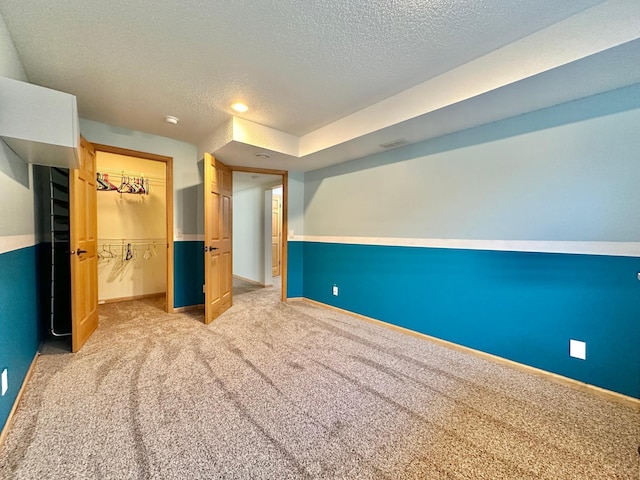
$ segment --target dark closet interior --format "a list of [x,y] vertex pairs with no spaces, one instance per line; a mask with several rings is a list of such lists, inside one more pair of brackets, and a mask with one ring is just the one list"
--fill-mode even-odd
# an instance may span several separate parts
[[38,201],[35,210],[39,239],[38,259],[40,300],[41,328],[44,339],[48,336],[69,336],[71,331],[71,300],[70,243],[70,209],[69,186],[69,169],[34,165],[34,187]]

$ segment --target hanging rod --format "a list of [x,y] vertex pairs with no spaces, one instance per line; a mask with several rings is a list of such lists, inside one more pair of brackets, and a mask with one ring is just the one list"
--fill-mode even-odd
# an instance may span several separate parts
[[157,238],[137,239],[115,238],[98,238],[97,244],[102,245],[125,245],[129,244],[134,245],[141,245],[154,244],[154,243],[166,246],[167,242],[166,238]]
[[153,183],[159,183],[163,184],[166,183],[166,178],[159,177],[146,175],[144,172],[112,169],[106,168],[97,168],[95,172],[103,174],[105,173],[110,176],[109,180],[114,184],[118,182],[122,177],[139,178],[143,177],[150,180],[153,187]]

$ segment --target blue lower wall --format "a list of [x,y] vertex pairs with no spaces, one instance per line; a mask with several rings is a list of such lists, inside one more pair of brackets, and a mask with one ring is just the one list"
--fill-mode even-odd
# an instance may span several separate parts
[[[640,258],[586,255],[509,252],[339,244],[304,242],[302,246],[303,278],[303,296],[318,301],[535,367],[640,399],[640,283],[637,278],[640,267]],[[587,342],[587,361],[569,357],[569,339]],[[339,297],[332,296],[331,288],[335,283],[339,288]],[[296,269],[294,254],[290,259],[290,269]]]
[[287,244],[287,298],[298,298],[303,297],[303,249],[304,243],[297,241],[289,241]]
[[204,283],[204,258],[203,253],[204,241],[178,241],[174,243],[174,307],[177,308],[188,306],[204,304],[204,295],[202,292],[202,286]]
[[39,328],[38,295],[36,273],[36,247],[28,247],[6,253],[0,255],[0,370],[8,368],[8,390],[5,396],[0,397],[0,428],[3,428],[30,366],[39,347]]

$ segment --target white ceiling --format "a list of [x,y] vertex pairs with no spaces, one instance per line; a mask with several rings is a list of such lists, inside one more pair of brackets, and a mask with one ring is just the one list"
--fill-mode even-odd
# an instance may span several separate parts
[[[272,158],[255,167],[308,170],[379,150],[378,143],[394,140],[383,135],[386,128],[609,49],[640,36],[632,27],[612,29],[628,34],[624,39],[603,38],[603,24],[626,21],[640,23],[637,0],[574,0],[567,2],[549,0],[395,0],[364,2],[360,0],[227,0],[223,1],[201,0],[109,0],[0,0],[0,9],[31,82],[77,95],[80,117],[194,143],[232,164],[255,164],[254,151],[247,158],[246,143],[272,151]],[[298,146],[291,151],[274,148],[270,139],[261,142],[231,138],[220,145],[210,139],[220,137],[219,128],[226,129],[232,116],[230,104],[241,99],[251,107],[241,118],[290,136]],[[468,65],[481,65],[466,71],[466,81],[484,88],[488,79],[499,82],[469,96],[416,110],[423,103],[431,104],[440,97],[408,97],[411,91],[464,69]],[[562,36],[554,26],[574,24],[591,17],[592,29],[585,20],[578,35]],[[506,64],[534,68],[501,84]],[[492,69],[489,60],[510,47],[510,59]],[[350,148],[375,132],[383,132],[371,142],[376,148]],[[535,55],[565,56],[553,65],[543,65]],[[526,45],[529,37],[539,39],[522,57],[513,45]],[[182,121],[175,127],[163,122],[164,115],[175,115]],[[386,103],[386,109],[369,116],[369,110]],[[610,82],[591,90],[620,87]],[[567,93],[552,100],[557,103],[571,96]],[[544,101],[525,108],[547,107]],[[403,102],[390,104],[395,98],[404,96]],[[303,164],[299,158],[309,156]]]
[[258,187],[274,187],[282,184],[282,177],[278,175],[253,173],[234,171],[233,174],[233,180],[232,184],[234,193]]

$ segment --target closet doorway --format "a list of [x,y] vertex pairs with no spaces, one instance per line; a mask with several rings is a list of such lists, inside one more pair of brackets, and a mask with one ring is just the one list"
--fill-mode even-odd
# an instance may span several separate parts
[[98,235],[98,303],[108,303],[156,297],[162,297],[166,312],[173,312],[173,203],[172,158],[163,156],[97,144],[93,144],[96,151],[96,170],[98,174],[97,211]]

